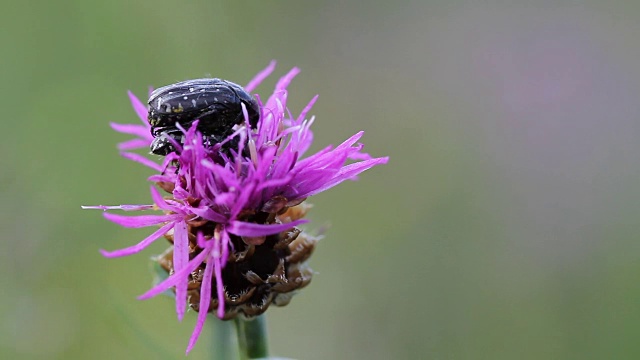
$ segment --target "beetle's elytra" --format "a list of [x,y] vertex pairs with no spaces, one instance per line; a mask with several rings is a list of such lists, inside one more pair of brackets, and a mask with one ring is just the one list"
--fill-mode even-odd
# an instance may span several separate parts
[[232,133],[234,126],[245,121],[242,109],[242,103],[246,107],[250,124],[253,129],[257,126],[260,111],[257,101],[240,86],[232,82],[215,78],[205,78],[184,81],[158,88],[151,93],[148,102],[149,106],[148,119],[154,139],[150,148],[152,153],[164,156],[176,150],[169,140],[162,135],[170,137],[181,144],[183,133],[175,126],[179,124],[185,128],[189,128],[192,122],[199,119],[198,128],[208,144],[212,145],[220,142]]

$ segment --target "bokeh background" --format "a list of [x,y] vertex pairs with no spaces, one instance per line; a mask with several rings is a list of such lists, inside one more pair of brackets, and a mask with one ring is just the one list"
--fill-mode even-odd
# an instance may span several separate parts
[[[109,129],[108,122],[138,122],[125,94],[128,88],[145,99],[147,88],[211,74],[244,84],[274,58],[280,67],[257,93],[269,93],[276,79],[295,65],[303,70],[290,88],[290,105],[294,114],[316,93],[321,97],[314,109],[316,147],[338,143],[360,129],[365,130],[366,149],[374,156],[390,155],[390,163],[365,173],[358,182],[350,182],[314,198],[310,229],[331,225],[310,263],[319,274],[287,307],[268,310],[272,354],[301,359],[634,359],[640,358],[640,140],[640,3],[636,1],[322,1],[310,2],[278,1],[24,1],[4,2],[0,16],[1,135],[0,148],[0,359],[181,359],[196,316],[191,313],[179,324],[168,296],[141,302],[134,299],[151,285],[149,258],[166,247],[161,241],[141,255],[111,261],[100,256],[98,248],[117,249],[141,240],[150,229],[123,229],[103,219],[99,211],[80,211],[81,204],[148,203],[148,169],[120,158],[114,144],[128,138]],[[215,331],[208,327],[189,359],[209,359]]]

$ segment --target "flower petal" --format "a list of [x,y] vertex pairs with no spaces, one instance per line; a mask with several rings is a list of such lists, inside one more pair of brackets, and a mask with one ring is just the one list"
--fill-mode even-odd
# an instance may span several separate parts
[[148,125],[147,119],[148,111],[147,107],[130,91],[127,91],[131,104],[135,111],[138,116],[143,123],[144,124]]
[[133,246],[109,252],[101,249],[100,251],[102,255],[106,257],[111,258],[133,255],[143,250],[152,243],[170,230],[175,226],[175,222],[171,222],[166,224],[160,228],[143,240],[137,244]]
[[195,257],[190,261],[181,270],[176,272],[143,294],[138,297],[139,300],[145,300],[158,295],[171,288],[177,285],[181,281],[187,282],[189,274],[193,271],[202,263],[205,258],[209,253],[208,251],[203,251]]
[[209,207],[191,207],[190,209],[194,214],[199,216],[206,220],[215,222],[219,223],[223,223],[227,221],[226,217],[214,211]]
[[242,221],[231,221],[229,226],[227,227],[227,231],[235,235],[241,236],[256,237],[276,234],[290,229],[294,227],[309,222],[305,218],[288,223],[282,224],[272,224],[268,225],[251,223]]
[[265,79],[272,73],[276,66],[276,61],[272,60],[266,68],[261,71],[244,87],[247,92],[251,92],[255,90],[262,82]]
[[165,223],[177,220],[181,218],[181,215],[151,215],[131,216],[127,216],[109,213],[103,213],[103,215],[106,219],[124,227],[131,228],[135,228],[146,227]]
[[200,335],[204,324],[208,315],[208,309],[210,305],[211,299],[212,276],[215,265],[213,259],[209,256],[206,261],[207,261],[202,280],[202,285],[200,289],[200,299],[198,316],[196,325],[189,340],[188,346],[186,350],[186,355],[192,350]]
[[332,179],[316,189],[310,190],[306,193],[298,194],[298,197],[308,197],[324,191],[344,181],[352,178],[376,165],[385,164],[388,162],[388,157],[384,157],[380,158],[377,158],[348,165],[342,168]]
[[135,211],[150,210],[154,208],[154,205],[129,205],[109,206],[100,205],[96,206],[81,206],[82,209],[96,209],[105,211],[108,210],[116,210],[131,211]]
[[300,69],[297,67],[293,67],[287,74],[279,79],[275,87],[275,92],[286,89],[292,80],[300,73]]
[[147,148],[150,146],[151,142],[146,139],[133,139],[131,140],[130,140],[118,143],[117,146],[118,150],[129,150],[143,148]]
[[[216,282],[217,298],[219,299],[218,304],[217,315],[219,318],[223,318],[225,313],[224,290],[224,286],[222,274],[222,269],[226,263],[226,257],[218,251],[214,259],[214,265]],[[216,244],[221,247],[223,243]]]
[[134,135],[144,139],[153,139],[153,138],[150,132],[150,127],[142,125],[136,124],[122,124],[111,122],[110,127],[116,131],[122,133]]
[[154,202],[158,208],[163,210],[170,211],[177,213],[183,213],[179,207],[170,205],[162,196],[158,190],[158,189],[151,185],[150,189],[151,195]]
[[[174,244],[173,261],[174,271],[178,272],[188,263],[189,253],[189,242],[188,238],[187,225],[185,221],[181,221],[176,224],[174,231]],[[179,322],[183,319],[186,307],[187,297],[187,289],[188,281],[184,281],[176,284],[176,311]]]
[[127,159],[137,162],[154,170],[159,172],[162,171],[162,166],[143,156],[138,154],[127,152],[122,152],[121,155],[122,156]]

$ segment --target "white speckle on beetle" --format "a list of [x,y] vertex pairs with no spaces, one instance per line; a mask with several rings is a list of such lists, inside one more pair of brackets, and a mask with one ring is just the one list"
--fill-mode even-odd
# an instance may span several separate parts
[[184,95],[183,100],[187,100],[188,98],[189,97],[185,96]]
[[192,92],[195,90],[192,86],[190,89],[189,87],[189,91]]
[[214,97],[214,101],[216,101],[217,103],[218,99],[217,97],[216,97]]
[[191,100],[193,107],[196,107],[196,100],[194,99]]

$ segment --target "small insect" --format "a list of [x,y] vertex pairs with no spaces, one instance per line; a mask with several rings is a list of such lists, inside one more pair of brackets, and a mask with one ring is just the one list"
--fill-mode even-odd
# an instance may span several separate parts
[[179,124],[184,128],[188,129],[193,121],[199,119],[197,130],[202,133],[205,144],[214,145],[222,141],[232,133],[235,125],[242,124],[245,120],[242,108],[242,104],[246,106],[250,127],[255,128],[258,122],[260,113],[259,106],[256,100],[240,86],[232,82],[216,78],[204,78],[184,81],[158,88],[151,93],[148,102],[149,106],[148,119],[154,139],[150,147],[152,153],[164,156],[176,150],[167,136],[182,144],[183,133],[175,124]]

